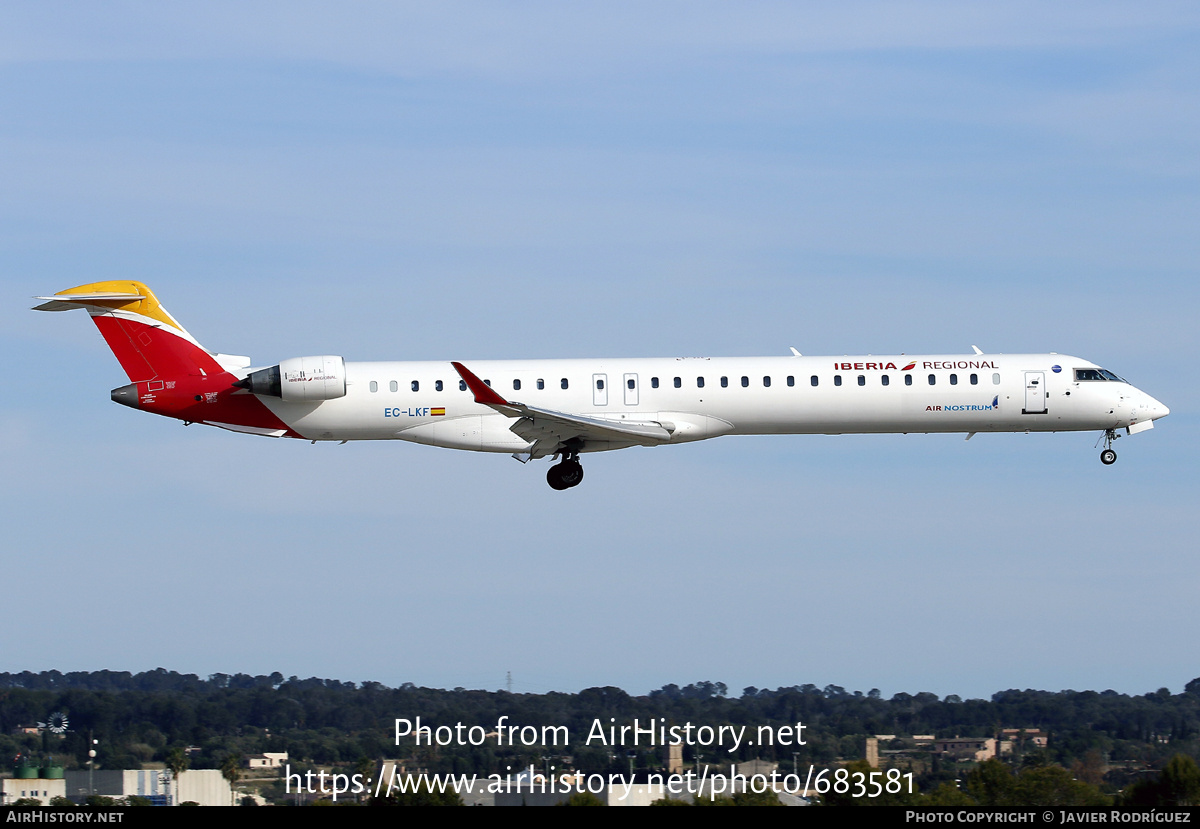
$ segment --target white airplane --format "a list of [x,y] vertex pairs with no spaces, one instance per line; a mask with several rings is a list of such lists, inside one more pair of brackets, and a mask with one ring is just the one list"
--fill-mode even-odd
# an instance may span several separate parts
[[986,354],[974,347],[971,355],[805,357],[795,350],[787,357],[501,361],[457,362],[348,362],[337,356],[295,357],[266,368],[252,368],[249,359],[207,351],[166,311],[146,285],[131,281],[108,281],[79,286],[48,297],[35,310],[86,309],[132,382],[110,392],[114,401],[140,410],[254,435],[328,441],[397,439],[456,449],[510,453],[521,462],[548,456],[558,460],[546,477],[556,491],[576,486],[583,478],[581,453],[690,442],[724,435],[960,432],[969,439],[979,432],[1103,431],[1102,463],[1115,462],[1112,444],[1120,428],[1131,434],[1147,430],[1170,409],[1111,372],[1083,359],[1057,354]]

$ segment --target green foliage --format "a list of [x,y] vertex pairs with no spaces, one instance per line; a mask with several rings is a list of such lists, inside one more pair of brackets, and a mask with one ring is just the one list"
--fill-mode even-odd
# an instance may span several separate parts
[[[709,681],[667,686],[641,697],[613,687],[588,688],[577,694],[510,694],[504,691],[446,690],[311,678],[214,674],[206,679],[159,669],[139,674],[112,671],[0,673],[0,753],[39,752],[40,737],[11,734],[12,727],[56,710],[70,710],[72,729],[59,743],[67,767],[86,767],[89,732],[99,739],[98,769],[137,768],[150,757],[165,760],[171,747],[200,746],[190,759],[191,768],[221,768],[228,757],[275,751],[288,751],[292,766],[336,766],[346,772],[365,758],[402,757],[432,773],[484,773],[542,763],[542,756],[572,757],[572,767],[588,772],[628,772],[628,759],[604,746],[582,744],[593,721],[685,723],[777,728],[804,722],[806,746],[775,746],[748,739],[727,758],[734,763],[756,758],[791,765],[827,767],[845,757],[861,756],[863,735],[882,733],[991,736],[1000,724],[1035,727],[1052,733],[1049,747],[1018,746],[1017,764],[1035,767],[1067,767],[1082,781],[1095,785],[1107,769],[1109,785],[1129,785],[1113,776],[1113,767],[1164,767],[1174,753],[1200,757],[1200,677],[1175,695],[1163,689],[1132,696],[1114,692],[1007,690],[985,699],[940,698],[928,692],[899,693],[887,700],[875,689],[866,694],[837,686],[798,685],[774,689],[746,688],[740,697],[731,697],[723,684]],[[568,727],[574,742],[571,746],[450,746],[418,749],[411,741],[391,745],[392,721],[398,711],[420,712],[429,725],[464,723],[491,729],[503,714],[511,724]],[[937,772],[922,781],[934,788],[959,770],[954,764],[939,762]],[[637,760],[651,767],[660,760],[653,754]]]
[[11,806],[15,808],[41,808],[42,802],[37,798],[23,797],[17,799],[12,802]]
[[243,758],[239,755],[235,753],[229,753],[222,762],[220,768],[222,776],[230,785],[231,791],[231,800],[236,796],[233,790],[237,783],[242,778],[242,771]]
[[933,792],[926,796],[922,805],[925,808],[943,810],[972,809],[978,808],[978,803],[962,791],[953,782],[943,782]]
[[1096,787],[1074,779],[1067,770],[1059,766],[1047,766],[1035,769],[1024,770],[1018,775],[1015,793],[1019,805],[1068,810],[1098,810],[1111,806],[1112,800]]
[[968,775],[967,793],[982,809],[1008,809],[1037,808],[1091,810],[1106,808],[1111,805],[1111,799],[1094,786],[1074,779],[1066,769],[1058,766],[1043,766],[1023,769],[1015,775],[1010,768],[997,760],[991,759],[982,763]]
[[1190,757],[1183,755],[1175,755],[1164,767],[1155,780],[1136,783],[1127,790],[1121,805],[1138,808],[1158,808],[1193,807],[1200,806],[1200,766]]
[[583,806],[607,806],[597,795],[590,792],[577,792],[565,800],[555,805],[562,806],[572,807]]

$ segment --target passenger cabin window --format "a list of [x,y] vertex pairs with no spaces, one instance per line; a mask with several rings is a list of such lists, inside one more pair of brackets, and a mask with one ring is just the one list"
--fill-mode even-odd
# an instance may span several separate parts
[[539,390],[544,390],[545,386],[545,382],[543,378],[538,378],[536,382],[536,388]]
[[819,383],[818,375],[812,375],[810,378],[810,385],[813,387],[817,387]]
[[598,379],[595,381],[597,390],[604,390],[604,379]]
[[957,385],[958,379],[956,374],[952,373],[949,378],[950,382],[950,385]]
[[398,381],[392,380],[389,384],[389,390],[392,392],[398,392]]
[[974,373],[970,374],[970,385],[978,385],[978,375]]
[[681,388],[682,382],[680,377],[677,376],[673,378],[673,386],[676,388]]
[[411,382],[411,389],[414,393],[419,391],[419,381],[415,380]]
[[492,387],[492,383],[490,379],[489,379],[484,378],[484,382],[488,387]]
[[790,375],[787,378],[787,387],[795,387],[795,377]]
[[521,388],[521,379],[513,379],[513,390],[518,392]]
[[995,373],[992,375],[993,385],[1000,385],[1000,377],[999,373]]
[[865,386],[866,384],[865,375],[858,375],[857,380],[859,386]]
[[881,384],[884,386],[888,386],[890,383],[890,376],[885,374],[881,376]]
[[569,386],[567,378],[561,378],[560,385],[561,389],[567,390]]
[[905,374],[905,385],[910,387],[913,383],[913,378],[911,374]]
[[834,385],[840,387],[842,384],[842,379],[841,375],[834,375]]
[[460,379],[459,384],[460,391],[465,391],[467,390],[467,386],[465,380],[461,380]]
[[928,384],[932,386],[936,384],[936,375],[932,374],[928,374]]
[[659,388],[659,377],[651,377],[651,388],[655,389]]
[[728,388],[728,377],[723,375],[720,379],[720,384],[722,388]]
[[749,380],[748,376],[742,376],[740,381],[743,388],[749,387]]
[[635,389],[635,380],[631,378],[627,380],[627,387],[630,391]]
[[698,388],[704,388],[705,382],[704,377],[697,377],[696,380]]
[[436,380],[435,383],[435,390],[439,392],[444,391],[444,385],[442,380]]
[[771,378],[768,376],[763,376],[763,387],[770,387],[771,383]]
[[373,380],[369,384],[369,388],[370,392],[374,393],[378,391],[378,382]]

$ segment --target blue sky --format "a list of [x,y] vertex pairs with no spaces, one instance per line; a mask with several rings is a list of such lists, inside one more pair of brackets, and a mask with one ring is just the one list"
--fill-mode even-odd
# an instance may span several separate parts
[[[1200,13],[1191,4],[932,4],[902,4],[299,4],[6,3],[0,10],[0,289],[7,311],[0,336],[11,374],[0,402],[0,486],[10,524],[3,555],[7,616],[29,623],[5,647],[0,669],[237,671],[472,688],[542,691],[615,684],[634,692],[704,679],[760,688],[803,683],[980,697],[1011,687],[1178,691],[1200,673],[1195,389],[1200,209]],[[327,352],[353,360],[619,356],[907,353],[1062,351],[1108,366],[1173,409],[1154,431],[1117,442],[1118,464],[1102,468],[1092,434],[745,438],[590,456],[582,488],[552,493],[540,465],[399,443],[329,446],[242,437],[131,412],[106,399],[126,378],[84,315],[31,314],[32,296],[117,277],[143,280],[206,347],[269,362]]]

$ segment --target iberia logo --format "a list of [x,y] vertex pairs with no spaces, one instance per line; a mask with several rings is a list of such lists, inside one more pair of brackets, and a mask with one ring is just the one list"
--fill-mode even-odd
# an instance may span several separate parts
[[915,367],[916,363],[915,362],[911,362],[900,370],[902,371],[910,371]]

